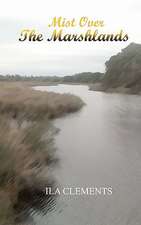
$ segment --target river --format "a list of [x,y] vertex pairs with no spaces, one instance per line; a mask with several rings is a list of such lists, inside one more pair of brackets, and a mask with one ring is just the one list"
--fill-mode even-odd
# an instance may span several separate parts
[[112,187],[112,195],[62,195],[58,196],[55,209],[46,215],[35,214],[34,217],[35,224],[40,225],[141,225],[141,134],[141,97],[133,95],[113,94],[89,91],[87,86],[79,85],[60,85],[56,86],[40,87],[35,88],[43,91],[51,91],[59,93],[70,93],[81,97],[86,104],[80,111],[55,120],[54,125],[61,129],[55,139],[57,149],[57,153],[60,159],[60,166],[54,170],[54,175],[60,187]]

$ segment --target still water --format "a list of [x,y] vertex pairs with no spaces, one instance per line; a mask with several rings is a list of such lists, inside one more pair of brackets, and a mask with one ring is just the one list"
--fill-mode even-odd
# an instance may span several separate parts
[[139,96],[116,94],[111,94],[89,91],[87,86],[77,85],[57,85],[59,86],[36,87],[36,89],[44,91],[51,91],[59,93],[71,93],[81,97],[86,104],[80,111],[55,120],[53,124],[61,130],[55,138],[57,149],[57,153],[60,159],[60,166],[54,170],[54,175],[60,188],[67,187],[112,187],[112,195],[79,195],[75,196],[71,195],[59,195],[56,202],[56,206],[54,210],[45,215],[34,214],[34,220],[37,225],[141,225],[141,97]]

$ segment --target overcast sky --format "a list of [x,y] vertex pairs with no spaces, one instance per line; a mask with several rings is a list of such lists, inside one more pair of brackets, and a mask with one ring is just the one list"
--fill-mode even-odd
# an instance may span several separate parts
[[[75,73],[89,71],[94,72],[98,71],[103,72],[105,68],[104,63],[111,56],[115,54],[132,42],[141,43],[141,31],[140,27],[141,15],[141,0],[120,0],[116,1],[112,0],[103,1],[99,0],[86,0],[88,1],[73,0],[69,1],[63,0],[50,1],[44,0],[37,1],[33,0],[23,0],[25,1],[15,0],[10,1],[8,0],[0,1],[0,74],[10,74],[33,75],[70,75]],[[78,43],[70,42],[48,42],[44,41],[40,43],[19,42],[18,40],[21,30],[25,28],[33,28],[46,35],[49,34],[48,24],[54,16],[60,16],[68,18],[78,18],[83,16],[87,16],[94,20],[104,20],[105,24],[104,31],[111,31],[116,32],[122,29],[129,34],[129,41],[125,42],[76,42]],[[77,32],[80,32],[79,27]]]

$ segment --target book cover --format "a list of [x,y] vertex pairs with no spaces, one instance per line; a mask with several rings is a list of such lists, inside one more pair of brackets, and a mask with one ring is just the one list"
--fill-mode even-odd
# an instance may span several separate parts
[[36,1],[1,0],[0,27],[0,156],[0,225],[141,225],[141,197],[140,193],[141,187],[141,95],[141,32],[139,26],[141,15],[141,4],[139,0],[132,1],[128,0],[122,1],[91,1],[48,1],[44,0]]

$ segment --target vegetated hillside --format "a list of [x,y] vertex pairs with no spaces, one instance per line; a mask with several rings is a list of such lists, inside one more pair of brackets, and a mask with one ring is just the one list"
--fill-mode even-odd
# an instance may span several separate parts
[[137,93],[141,92],[141,44],[138,44],[132,43],[129,45],[119,53],[117,55],[113,56],[105,63],[106,67],[106,72],[102,82],[102,86],[103,90],[123,91],[131,93]]
[[65,76],[62,78],[62,82],[66,82],[79,83],[93,83],[101,81],[101,78],[102,80],[104,74],[99,72],[94,73],[88,72],[82,72],[84,73],[79,73],[72,76]]

